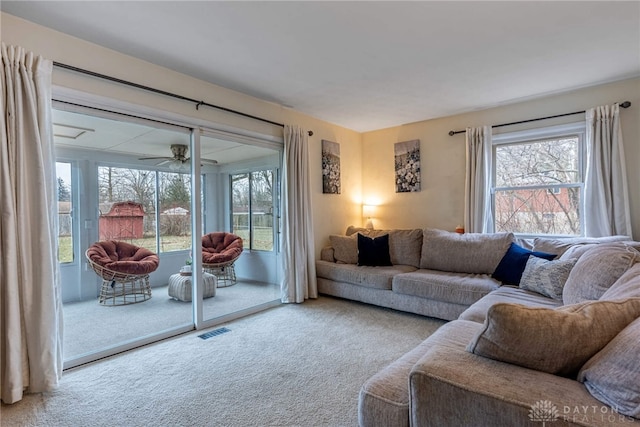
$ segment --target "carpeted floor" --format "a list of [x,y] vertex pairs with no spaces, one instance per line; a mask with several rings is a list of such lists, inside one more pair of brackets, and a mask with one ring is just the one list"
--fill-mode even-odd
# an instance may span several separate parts
[[2,405],[1,426],[53,426],[57,427],[112,426],[199,426],[356,426],[358,390],[365,380],[422,341],[442,325],[443,321],[328,297],[323,297],[301,304],[287,304],[216,327],[226,327],[230,331],[205,340],[198,337],[203,331],[189,333],[76,368],[65,372],[57,391],[41,395],[28,395],[15,405]]

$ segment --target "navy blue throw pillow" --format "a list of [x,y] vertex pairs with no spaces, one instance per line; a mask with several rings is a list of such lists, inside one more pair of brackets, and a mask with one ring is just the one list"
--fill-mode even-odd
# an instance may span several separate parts
[[518,286],[528,260],[531,255],[548,260],[552,260],[557,256],[554,254],[550,254],[542,252],[536,252],[528,250],[512,242],[509,248],[492,275],[493,278],[500,281],[504,284],[509,285]]
[[358,266],[391,266],[392,264],[390,259],[389,246],[389,235],[387,234],[375,238],[371,238],[358,233]]

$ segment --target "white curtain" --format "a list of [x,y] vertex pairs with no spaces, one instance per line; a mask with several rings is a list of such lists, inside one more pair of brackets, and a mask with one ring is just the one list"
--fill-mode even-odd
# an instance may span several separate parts
[[308,160],[308,144],[306,131],[296,126],[286,125],[284,129],[284,166],[282,188],[282,238],[283,276],[281,287],[282,293],[282,303],[300,303],[309,298],[317,298],[317,292],[313,227]]
[[3,42],[0,81],[2,88],[0,166],[0,398],[5,403],[13,403],[21,400],[24,392],[38,392],[49,391],[57,385],[62,373],[62,310],[57,258],[57,206],[55,160],[52,132],[51,111],[51,84],[52,62],[13,46],[6,46]]
[[492,162],[492,130],[490,126],[466,129],[466,164],[464,224],[465,232],[484,233],[493,231],[490,194]]
[[585,216],[586,236],[593,237],[616,235],[632,235],[625,160],[618,104],[592,108],[586,111],[586,140],[587,160],[585,180]]

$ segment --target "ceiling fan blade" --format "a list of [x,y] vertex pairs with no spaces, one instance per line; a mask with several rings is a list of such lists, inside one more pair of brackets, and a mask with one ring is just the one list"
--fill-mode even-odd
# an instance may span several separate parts
[[[210,165],[214,165],[218,164],[218,162],[217,160],[209,159],[201,159],[201,165],[207,164]],[[190,158],[186,158],[184,162],[189,162],[190,160]]]
[[170,158],[163,158],[166,159],[161,162],[156,164],[156,166],[159,166],[164,165],[168,163],[170,163],[174,161],[174,159]]
[[172,157],[160,156],[158,157],[146,157],[138,158],[138,160],[161,160],[159,159],[168,160],[173,160],[173,158]]

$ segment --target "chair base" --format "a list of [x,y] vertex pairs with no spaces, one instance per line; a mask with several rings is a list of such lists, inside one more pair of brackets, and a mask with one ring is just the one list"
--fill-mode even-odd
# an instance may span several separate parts
[[115,306],[131,304],[143,302],[151,298],[151,290],[149,280],[149,275],[126,280],[113,280],[103,279],[99,297],[99,304],[107,306]]
[[237,281],[234,264],[233,263],[229,264],[203,264],[204,272],[215,275],[217,278],[217,286],[218,288],[231,286],[237,283]]

